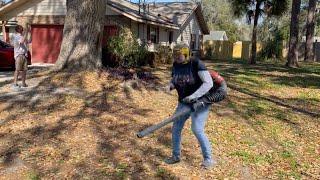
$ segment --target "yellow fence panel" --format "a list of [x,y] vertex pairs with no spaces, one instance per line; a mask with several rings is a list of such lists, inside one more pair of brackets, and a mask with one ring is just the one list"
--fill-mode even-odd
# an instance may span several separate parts
[[242,48],[242,43],[243,42],[239,41],[233,44],[233,58],[241,58]]
[[[214,59],[218,59],[227,60],[235,58],[248,59],[249,59],[250,55],[251,47],[251,42],[249,41],[240,41],[233,43],[229,41],[205,41],[203,47],[204,47],[203,52],[204,50],[203,54],[209,58]],[[257,53],[261,51],[263,47],[261,43],[257,43]]]

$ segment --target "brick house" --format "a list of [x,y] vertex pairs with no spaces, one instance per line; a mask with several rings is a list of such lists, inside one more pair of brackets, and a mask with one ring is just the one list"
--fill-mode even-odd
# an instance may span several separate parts
[[[120,27],[129,27],[138,39],[139,42],[144,42],[148,43],[150,51],[155,51],[157,47],[162,45],[167,46],[172,46],[177,43],[184,42],[188,44],[192,50],[196,52],[200,50],[204,33],[209,35],[209,30],[203,17],[201,5],[195,3],[187,2],[156,3],[140,5],[123,0],[106,0],[107,4],[105,20],[105,38],[116,35]],[[60,50],[63,34],[63,28],[66,11],[66,0],[16,0],[0,8],[0,20],[2,28],[3,34],[8,33],[8,24],[5,22],[16,22],[22,25],[31,24],[31,31],[32,43],[30,47],[32,56],[32,63],[55,63],[58,57]]]

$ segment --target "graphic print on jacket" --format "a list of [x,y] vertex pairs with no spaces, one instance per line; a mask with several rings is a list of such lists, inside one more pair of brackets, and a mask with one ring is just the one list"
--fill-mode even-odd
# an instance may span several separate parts
[[183,64],[173,63],[172,76],[172,82],[174,85],[178,93],[180,103],[183,98],[184,98],[192,94],[202,85],[202,81],[198,75],[198,71],[205,71],[207,70],[204,64],[198,59],[194,59],[187,62],[189,63]]

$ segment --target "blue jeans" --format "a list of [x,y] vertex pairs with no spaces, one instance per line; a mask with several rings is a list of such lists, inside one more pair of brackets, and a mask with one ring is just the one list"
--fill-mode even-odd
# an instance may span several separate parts
[[[181,149],[181,133],[185,123],[187,119],[191,116],[192,122],[192,131],[196,137],[201,147],[202,152],[204,160],[205,159],[212,159],[211,152],[211,146],[209,141],[204,131],[205,124],[207,120],[209,112],[210,105],[207,105],[207,106],[203,108],[198,111],[189,113],[189,114],[181,118],[173,123],[172,132],[172,140],[173,152],[173,156],[180,157]],[[190,106],[182,103],[179,103],[176,109],[176,113],[187,108],[191,108]]]

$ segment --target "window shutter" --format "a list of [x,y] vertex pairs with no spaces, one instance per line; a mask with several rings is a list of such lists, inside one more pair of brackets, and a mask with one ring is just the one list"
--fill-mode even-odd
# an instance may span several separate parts
[[161,28],[157,27],[157,37],[156,42],[159,43],[160,35],[159,37],[160,33],[160,29]]
[[169,43],[170,45],[173,41],[173,31],[169,31],[168,34],[169,32],[169,38],[168,36]]
[[147,29],[147,40],[149,41],[151,39],[150,36],[150,26],[148,24]]

